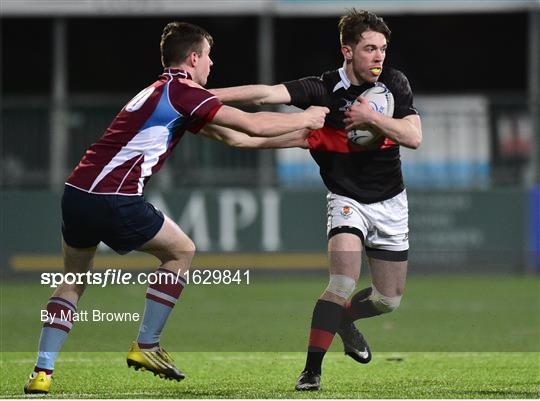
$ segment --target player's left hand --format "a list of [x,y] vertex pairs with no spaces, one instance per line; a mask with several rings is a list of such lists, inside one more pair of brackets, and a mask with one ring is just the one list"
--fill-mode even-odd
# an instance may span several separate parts
[[359,96],[354,104],[344,113],[345,117],[343,121],[344,121],[346,130],[357,129],[369,129],[370,124],[373,120],[374,110],[371,108],[367,99],[361,96]]
[[304,109],[303,115],[307,116],[307,121],[306,128],[313,129],[323,128],[326,116],[330,112],[329,108],[321,106],[311,106],[305,110]]

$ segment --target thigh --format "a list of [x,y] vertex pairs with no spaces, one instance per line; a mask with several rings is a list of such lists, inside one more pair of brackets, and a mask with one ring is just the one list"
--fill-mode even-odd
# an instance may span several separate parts
[[373,258],[368,256],[368,262],[374,287],[381,293],[386,296],[390,297],[401,296],[404,290],[406,279],[408,261],[390,261]]
[[327,197],[327,233],[329,238],[328,243],[328,251],[330,267],[330,274],[343,275],[352,278],[357,281],[360,274],[362,249],[364,239],[368,231],[368,222],[361,210],[361,205],[353,199],[332,193],[329,193]]
[[328,251],[330,267],[330,274],[343,275],[352,278],[356,281],[358,280],[360,274],[362,247],[362,242],[359,236],[351,233],[340,233],[331,237],[328,243]]
[[183,269],[187,270],[195,251],[195,246],[192,241],[181,229],[174,221],[167,216],[164,216],[164,221],[162,226],[155,236],[137,249],[139,251],[151,254],[159,259],[165,267],[169,267],[175,270],[179,269]]

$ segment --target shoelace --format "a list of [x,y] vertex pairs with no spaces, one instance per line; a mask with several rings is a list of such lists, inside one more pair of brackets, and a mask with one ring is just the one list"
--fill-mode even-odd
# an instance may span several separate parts
[[162,348],[156,352],[164,359],[168,362],[173,362],[173,360],[169,353]]

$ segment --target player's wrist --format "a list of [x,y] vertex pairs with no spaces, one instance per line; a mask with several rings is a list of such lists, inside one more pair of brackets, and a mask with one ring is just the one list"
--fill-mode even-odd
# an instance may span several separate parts
[[386,116],[373,110],[371,110],[370,115],[370,117],[367,124],[370,128],[378,130],[380,130],[383,124],[384,119],[387,118]]

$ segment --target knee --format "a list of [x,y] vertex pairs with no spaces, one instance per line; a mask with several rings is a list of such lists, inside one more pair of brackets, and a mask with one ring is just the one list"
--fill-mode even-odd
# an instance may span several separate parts
[[386,296],[381,293],[372,285],[372,293],[369,298],[374,306],[379,312],[384,313],[389,313],[397,309],[400,305],[402,297],[401,292],[400,295],[390,297]]
[[195,253],[196,249],[195,243],[188,237],[185,237],[175,242],[173,249],[174,249],[173,254],[177,256],[179,257],[177,258],[183,258],[187,256],[191,256]]
[[354,291],[356,286],[356,282],[354,279],[344,275],[331,274],[328,286],[327,285],[326,291],[346,300],[351,296]]
[[180,263],[183,269],[188,269],[196,250],[196,247],[194,243],[189,237],[178,242],[174,248],[170,250],[167,256],[166,260],[162,260],[163,263],[167,262]]
[[192,254],[196,252],[196,246],[194,242],[190,239],[188,239],[188,240],[185,246],[186,246],[186,252],[188,252],[192,253]]

